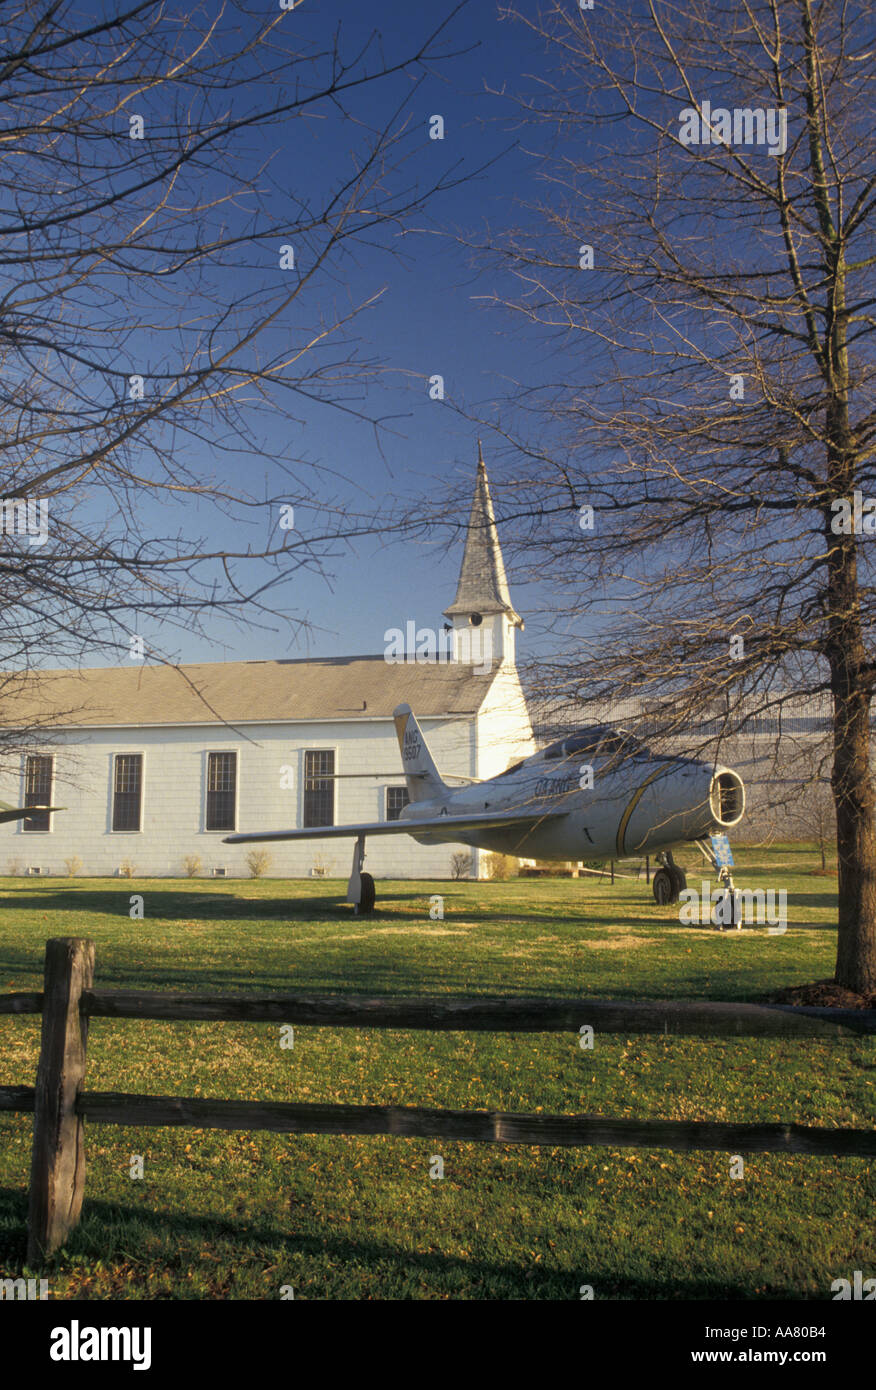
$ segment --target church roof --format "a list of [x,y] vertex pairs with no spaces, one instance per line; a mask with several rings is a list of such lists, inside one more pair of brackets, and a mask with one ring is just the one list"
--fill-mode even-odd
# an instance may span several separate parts
[[468,615],[472,613],[484,614],[506,612],[513,623],[522,628],[523,622],[512,606],[497,530],[484,460],[479,441],[479,455],[475,490],[468,525],[464,554],[456,596],[453,603],[443,613],[448,617]]
[[396,704],[409,703],[418,717],[475,714],[485,698],[496,669],[481,675],[470,665],[451,663],[389,663],[381,655],[313,659],[224,662],[173,666],[141,664],[119,667],[45,671],[29,675],[4,672],[0,689],[0,725],[11,728],[112,727],[260,723],[390,717]]

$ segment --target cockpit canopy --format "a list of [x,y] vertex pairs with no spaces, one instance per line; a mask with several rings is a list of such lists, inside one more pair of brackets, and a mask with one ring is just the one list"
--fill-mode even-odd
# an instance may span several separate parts
[[553,760],[585,756],[608,756],[624,753],[628,755],[646,755],[649,751],[639,739],[628,731],[604,726],[593,726],[578,731],[549,745],[539,753],[539,758],[546,760]]

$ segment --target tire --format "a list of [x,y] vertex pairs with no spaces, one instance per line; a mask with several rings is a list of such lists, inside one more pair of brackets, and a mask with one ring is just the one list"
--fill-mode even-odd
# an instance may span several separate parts
[[656,871],[652,880],[652,889],[655,901],[660,906],[668,905],[675,900],[673,893],[675,886],[669,872],[665,868],[661,868]]
[[673,886],[673,893],[670,902],[674,903],[678,901],[681,893],[687,886],[687,880],[685,871],[678,866],[674,864],[668,870],[671,877]]
[[358,908],[359,915],[368,915],[372,913],[375,905],[376,897],[376,891],[373,877],[368,873],[362,872],[360,876],[361,887]]

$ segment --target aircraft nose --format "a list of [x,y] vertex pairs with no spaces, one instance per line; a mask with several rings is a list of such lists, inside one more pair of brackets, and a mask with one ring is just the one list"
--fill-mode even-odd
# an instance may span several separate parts
[[619,859],[626,853],[641,853],[663,845],[697,839],[715,832],[730,829],[742,819],[745,804],[744,785],[738,774],[726,767],[694,759],[668,760],[662,771],[653,773],[631,798],[618,826],[617,849]]

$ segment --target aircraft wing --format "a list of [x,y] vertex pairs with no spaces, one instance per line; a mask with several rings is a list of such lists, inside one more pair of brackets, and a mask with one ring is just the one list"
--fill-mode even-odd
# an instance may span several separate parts
[[481,813],[468,816],[445,815],[420,820],[404,819],[336,826],[314,827],[272,832],[239,833],[224,837],[223,842],[231,844],[252,842],[340,838],[406,833],[415,834],[424,831],[438,831],[451,835],[453,831],[468,832],[483,829],[516,828],[525,831],[549,819],[554,819],[567,813],[563,811],[550,812],[541,811],[522,814]]
[[59,811],[65,809],[64,807],[34,806],[23,808],[15,808],[4,802],[0,802],[0,823],[10,822],[19,819],[30,817],[38,813]]

